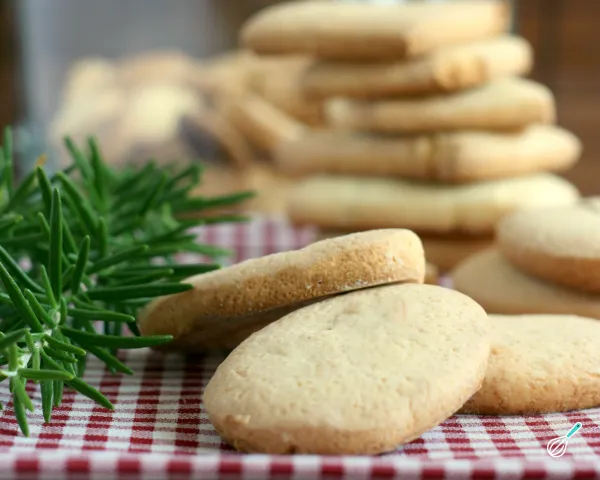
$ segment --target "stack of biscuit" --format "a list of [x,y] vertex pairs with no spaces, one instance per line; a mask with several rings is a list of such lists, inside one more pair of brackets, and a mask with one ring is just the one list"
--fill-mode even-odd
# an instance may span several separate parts
[[[324,236],[378,228],[410,228],[422,236],[428,260],[447,271],[463,259],[493,244],[495,224],[509,212],[528,207],[572,204],[580,197],[576,188],[557,174],[576,164],[582,151],[579,139],[557,125],[554,96],[545,86],[523,77],[532,69],[533,51],[525,39],[508,33],[511,13],[505,2],[490,0],[461,0],[453,2],[411,2],[399,4],[342,4],[334,2],[289,2],[267,8],[249,19],[241,33],[243,46],[263,59],[304,58],[300,78],[296,72],[294,86],[311,105],[322,105],[324,124],[316,128],[300,124],[256,99],[245,96],[234,109],[238,125],[252,125],[250,136],[271,153],[279,172],[295,179],[290,188],[287,212],[293,223],[317,225]],[[275,83],[277,68],[271,68],[271,84]]]
[[496,226],[496,246],[479,253],[465,260],[455,267],[451,276],[455,288],[469,295],[484,307],[488,313],[507,314],[573,314],[600,319],[600,198],[583,198],[574,205],[540,208],[515,212],[503,218]]
[[[171,334],[174,341],[159,348],[199,353],[214,349],[233,349],[219,366],[203,391],[203,405],[216,431],[236,449],[248,452],[280,454],[384,454],[430,430],[454,414],[528,415],[588,408],[600,405],[600,377],[597,373],[597,346],[600,341],[600,321],[573,315],[489,315],[475,300],[461,292],[440,286],[424,285],[425,261],[424,249],[416,233],[398,228],[362,232],[316,242],[301,249],[260,257],[183,280],[193,287],[188,291],[155,299],[143,310],[138,322],[142,335]],[[597,287],[599,278],[590,275],[584,285]],[[569,237],[554,230],[553,240],[569,241]],[[546,219],[539,234],[550,231]],[[562,274],[570,267],[560,262]]]

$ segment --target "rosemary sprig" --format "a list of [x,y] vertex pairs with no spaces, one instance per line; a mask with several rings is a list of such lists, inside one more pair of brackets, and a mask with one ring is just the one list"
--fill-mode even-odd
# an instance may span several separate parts
[[[104,162],[98,144],[91,138],[83,149],[67,137],[65,144],[73,162],[71,166],[49,177],[44,169],[45,156],[39,158],[34,169],[15,184],[12,132],[8,127],[3,133],[0,155],[0,380],[8,379],[17,423],[25,436],[29,434],[27,411],[34,411],[34,405],[25,388],[28,381],[40,384],[44,420],[50,422],[53,408],[61,404],[64,386],[72,388],[107,408],[114,407],[101,392],[82,380],[88,356],[93,354],[113,372],[134,374],[118,357],[118,350],[150,347],[169,342],[170,336],[140,337],[135,320],[137,311],[154,297],[187,290],[192,286],[180,282],[185,278],[219,268],[218,264],[177,265],[174,258],[177,253],[193,252],[215,257],[226,255],[227,251],[208,245],[197,244],[189,229],[201,225],[246,219],[235,215],[210,216],[210,208],[235,205],[253,195],[248,192],[214,198],[190,198],[190,192],[201,176],[200,165],[160,167],[152,160],[142,167],[112,168]],[[121,335],[123,325],[128,325],[131,335]]]

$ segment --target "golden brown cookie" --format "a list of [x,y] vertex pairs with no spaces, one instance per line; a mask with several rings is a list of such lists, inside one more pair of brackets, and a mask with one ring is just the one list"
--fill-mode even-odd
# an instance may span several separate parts
[[442,287],[426,285],[396,285],[375,288],[340,296],[297,310],[253,335],[235,349],[218,368],[205,390],[203,399],[210,421],[225,440],[241,451],[276,454],[376,454],[390,451],[442,422],[458,410],[481,385],[489,355],[488,318],[480,306],[466,296]]
[[475,88],[444,95],[376,100],[370,101],[334,99],[326,103],[326,117],[334,128],[356,131],[399,133],[411,133],[466,130],[472,129],[509,131],[520,130],[533,123],[551,124],[556,122],[556,109],[554,96],[546,86],[529,80],[518,78],[506,78]]
[[600,406],[600,379],[598,361],[598,346],[600,342],[600,321],[594,319],[570,315],[518,315],[514,316],[490,315],[491,354],[482,387],[464,406],[460,412],[488,415],[528,415],[576,410]]
[[390,4],[385,5],[354,2],[349,3],[313,1],[280,3],[264,9],[250,18],[243,27],[240,35],[242,45],[260,54],[301,54],[326,58],[362,59],[401,58],[422,55],[448,44],[469,41],[487,37],[504,32],[509,28],[510,10],[506,2],[482,0],[459,0],[451,2],[414,2]]
[[307,303],[316,301],[328,296],[389,283],[408,282],[423,283],[425,274],[425,262],[421,243],[417,235],[407,230],[381,230],[354,234],[314,243],[302,249],[253,259],[215,271],[189,278],[185,281],[195,286],[192,290],[179,294],[162,297],[150,303],[138,320],[143,335],[164,334],[173,335],[174,339],[165,348],[192,351],[210,348],[232,348],[249,335],[275,320]]
[[496,314],[570,314],[600,319],[600,295],[580,292],[543,281],[524,273],[512,265],[494,248],[474,255],[463,262],[454,269],[451,275],[454,288],[471,297],[489,313]]
[[524,38],[508,35],[501,35],[476,41],[441,47],[430,54],[407,60],[382,62],[321,61],[313,63],[302,79],[302,85],[308,96],[312,98],[343,97],[352,98],[377,98],[408,95],[418,95],[461,90],[484,84],[501,77],[523,75],[529,72],[533,63],[533,54],[531,46]]
[[504,219],[497,227],[498,248],[507,260],[525,272],[554,283],[584,291],[600,293],[600,198],[586,198],[576,204],[569,206],[536,209],[532,211],[516,212]]
[[[581,142],[574,134],[557,126],[547,125],[533,125],[520,132],[463,131],[426,134],[410,136],[394,136],[361,134],[356,132],[338,132],[334,131],[308,132],[277,144],[273,154],[274,163],[288,175],[301,176],[319,173],[337,173],[366,176],[388,176],[453,183],[461,183],[517,176],[546,171],[560,172],[572,167],[580,158]],[[286,126],[282,120],[277,124]]]

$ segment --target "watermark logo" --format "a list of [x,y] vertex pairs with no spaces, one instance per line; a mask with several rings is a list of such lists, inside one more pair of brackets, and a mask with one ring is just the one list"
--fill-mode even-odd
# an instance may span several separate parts
[[556,438],[550,441],[547,446],[547,451],[550,456],[554,458],[558,458],[562,457],[565,453],[567,449],[568,443],[571,437],[577,433],[582,427],[582,423],[577,422],[569,431],[566,435]]

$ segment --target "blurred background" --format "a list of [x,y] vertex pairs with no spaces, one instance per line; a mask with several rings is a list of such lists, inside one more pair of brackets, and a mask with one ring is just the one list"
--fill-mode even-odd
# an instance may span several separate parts
[[[225,66],[236,47],[239,28],[250,14],[277,0],[50,0],[0,0],[0,125],[20,125],[24,157],[30,158],[53,143],[53,130],[71,128],[74,135],[91,121],[80,106],[97,102],[92,127],[101,130],[110,141],[103,142],[115,158],[161,154],[167,156],[193,155],[218,164],[223,156],[235,165],[244,163],[250,151],[227,134],[227,127],[200,114],[205,103],[194,104],[194,91],[205,99],[225,82],[224,77],[203,74],[209,63],[214,74],[216,61]],[[549,86],[557,97],[558,123],[576,134],[584,143],[583,159],[565,175],[586,194],[600,194],[600,86],[600,56],[597,51],[599,36],[600,2],[596,0],[514,0],[514,31],[531,42],[535,52],[535,67],[531,77]],[[116,68],[134,87],[149,86],[152,74],[172,75],[178,89],[147,89],[132,100],[127,111],[122,111],[123,91],[114,91],[89,101],[79,102],[77,108],[68,102],[81,92],[69,82],[92,77],[110,82]],[[183,146],[168,135],[175,118],[180,119],[188,116],[195,134]],[[180,82],[179,70],[195,73]],[[153,54],[152,60],[141,56]],[[157,137],[165,139],[158,145]]]

